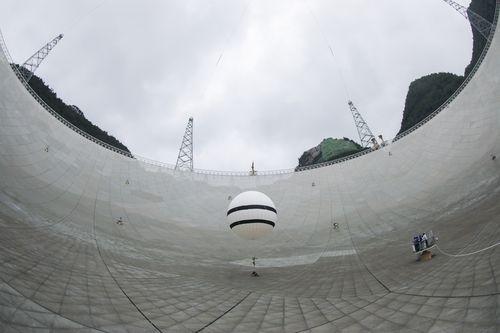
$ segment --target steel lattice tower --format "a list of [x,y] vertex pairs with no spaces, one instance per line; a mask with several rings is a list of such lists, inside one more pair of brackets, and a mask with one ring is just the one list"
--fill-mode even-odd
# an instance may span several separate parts
[[194,118],[190,117],[184,134],[176,164],[175,169],[178,170],[186,170],[193,171],[193,119]]
[[41,63],[56,44],[63,38],[63,34],[60,34],[36,52],[28,59],[24,63],[22,66],[23,68],[22,73],[27,83],[29,82],[34,73]]
[[490,34],[492,26],[492,23],[488,21],[473,11],[451,0],[442,0],[447,3],[451,6],[467,19],[468,19],[471,24],[485,39],[489,39]]
[[359,112],[352,102],[353,101],[349,101],[348,104],[352,113],[357,130],[360,138],[362,148],[363,147],[368,147],[373,144],[371,140],[375,138],[368,126]]

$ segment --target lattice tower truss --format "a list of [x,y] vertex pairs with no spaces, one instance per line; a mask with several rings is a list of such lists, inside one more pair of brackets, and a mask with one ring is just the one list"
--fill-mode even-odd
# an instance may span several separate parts
[[492,23],[473,11],[451,0],[443,0],[457,11],[467,19],[468,19],[472,26],[486,39],[490,38],[490,34],[492,27]]
[[353,101],[349,101],[348,104],[352,113],[357,130],[360,138],[362,148],[363,147],[368,147],[372,145],[372,139],[374,139],[375,138],[367,124],[357,109],[352,102]]
[[190,117],[184,134],[176,164],[175,169],[178,170],[186,170],[193,171],[193,119],[194,118]]
[[63,34],[60,34],[36,52],[29,58],[24,62],[22,66],[25,69],[21,72],[28,83],[36,70],[49,53],[55,46],[63,37]]

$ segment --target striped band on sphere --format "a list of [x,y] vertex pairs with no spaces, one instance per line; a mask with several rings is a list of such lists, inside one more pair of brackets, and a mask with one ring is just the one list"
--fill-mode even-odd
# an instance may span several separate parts
[[231,229],[236,226],[246,224],[252,224],[259,223],[271,225],[274,229],[275,224],[274,222],[266,220],[258,219],[253,219],[251,220],[243,220],[231,223],[230,226]]
[[262,205],[243,205],[245,206],[241,206],[235,207],[231,209],[227,212],[227,216],[237,211],[247,210],[254,209],[262,209],[271,211],[275,213],[277,213],[276,209],[270,206]]

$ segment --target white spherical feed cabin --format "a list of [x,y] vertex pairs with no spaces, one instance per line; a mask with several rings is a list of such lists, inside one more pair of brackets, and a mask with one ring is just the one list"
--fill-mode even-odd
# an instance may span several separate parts
[[239,194],[230,202],[227,212],[227,217],[230,228],[239,236],[245,239],[252,240],[258,239],[272,231],[277,222],[277,211],[273,202],[267,195],[257,191],[247,191]]

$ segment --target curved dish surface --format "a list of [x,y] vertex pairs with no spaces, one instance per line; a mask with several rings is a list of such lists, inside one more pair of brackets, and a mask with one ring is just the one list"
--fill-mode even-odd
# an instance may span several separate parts
[[[0,326],[12,330],[49,329],[56,331],[204,332],[303,331],[421,331],[498,329],[500,314],[500,249],[496,245],[500,238],[500,40],[496,33],[479,69],[457,97],[425,125],[383,149],[337,164],[300,172],[260,176],[223,175],[181,172],[115,153],[84,138],[49,114],[28,92],[12,70],[6,54],[0,54],[0,302]],[[271,197],[279,214],[279,222],[271,234],[257,241],[241,241],[227,226],[226,211],[231,198],[246,190],[257,190]],[[410,245],[411,236],[432,229],[439,239],[433,260],[418,263]],[[260,277],[252,277],[254,256]]]

